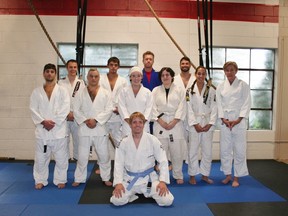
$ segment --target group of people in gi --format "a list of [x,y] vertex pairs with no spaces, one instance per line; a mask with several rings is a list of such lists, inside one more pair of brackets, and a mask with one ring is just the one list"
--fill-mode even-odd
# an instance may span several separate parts
[[[33,171],[36,189],[41,189],[48,184],[49,164],[52,155],[55,161],[53,182],[59,189],[64,188],[67,182],[67,173],[70,155],[69,144],[71,133],[73,141],[73,157],[77,162],[72,186],[78,186],[87,181],[87,168],[89,157],[90,146],[94,147],[96,153],[100,176],[106,186],[115,186],[110,201],[115,205],[123,205],[138,198],[137,194],[142,194],[146,197],[151,197],[161,206],[168,206],[173,203],[174,197],[167,187],[170,182],[169,169],[177,184],[183,184],[184,180],[182,168],[184,159],[188,162],[189,183],[193,185],[197,184],[195,177],[200,173],[204,182],[212,184],[213,180],[209,178],[212,160],[212,143],[216,122],[220,120],[220,147],[221,169],[227,177],[222,181],[225,185],[232,181],[232,187],[239,187],[239,177],[248,175],[246,160],[246,121],[249,116],[250,106],[250,90],[248,85],[236,77],[238,67],[235,62],[226,62],[223,67],[226,78],[216,89],[207,80],[206,67],[200,66],[196,69],[194,74],[190,72],[191,62],[187,56],[180,59],[180,72],[177,76],[171,68],[163,67],[158,73],[153,69],[154,57],[153,52],[148,51],[143,54],[143,69],[137,66],[132,67],[129,72],[130,84],[117,73],[121,63],[117,57],[111,57],[106,64],[110,72],[101,75],[96,68],[91,68],[87,74],[87,86],[77,75],[78,69],[76,60],[69,60],[66,64],[68,74],[66,78],[57,81],[57,74],[55,65],[49,63],[44,66],[43,75],[45,81],[44,85],[37,88],[32,92],[30,103],[33,121],[36,127],[35,133],[36,139],[35,159]],[[111,177],[111,160],[109,152],[109,138],[115,147],[114,178],[112,184]],[[201,146],[201,162],[199,163],[198,153]],[[234,177],[232,177],[232,166],[234,162]]]

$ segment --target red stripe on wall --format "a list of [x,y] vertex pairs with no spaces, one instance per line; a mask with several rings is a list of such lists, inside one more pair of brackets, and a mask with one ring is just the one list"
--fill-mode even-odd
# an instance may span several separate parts
[[[238,21],[259,22],[278,23],[279,19],[279,5],[265,5],[261,4],[239,3],[213,2],[213,20]],[[103,1],[90,0],[88,3],[88,10],[87,12],[88,16],[123,16],[146,17],[153,17],[153,14],[149,10],[144,0],[107,0]],[[196,1],[182,0],[150,0],[150,3],[159,17],[172,18],[197,19],[197,6]],[[77,0],[32,0],[39,15],[48,15],[73,16],[77,15]],[[30,8],[27,0],[0,0],[0,15],[32,15],[33,13]]]

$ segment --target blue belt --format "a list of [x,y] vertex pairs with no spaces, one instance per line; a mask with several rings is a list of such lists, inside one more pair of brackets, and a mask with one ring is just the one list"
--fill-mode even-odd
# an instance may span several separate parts
[[150,168],[142,172],[135,173],[133,172],[127,171],[127,173],[129,176],[133,176],[134,177],[127,187],[128,192],[129,191],[131,190],[133,186],[140,177],[144,177],[148,175],[152,172],[154,171],[154,167],[153,167],[151,168]]

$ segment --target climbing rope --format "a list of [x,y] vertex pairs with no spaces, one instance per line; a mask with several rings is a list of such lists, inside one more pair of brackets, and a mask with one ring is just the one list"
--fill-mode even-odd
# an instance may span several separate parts
[[32,0],[28,0],[29,5],[31,8],[41,27],[49,41],[52,46],[63,63],[65,66],[66,62],[60,53],[58,49],[52,40],[49,34],[40,18],[33,4]]

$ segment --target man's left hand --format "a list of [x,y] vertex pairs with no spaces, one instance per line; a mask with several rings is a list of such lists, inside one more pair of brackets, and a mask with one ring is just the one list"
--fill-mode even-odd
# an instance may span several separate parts
[[165,183],[161,181],[160,182],[157,186],[156,189],[156,193],[157,191],[159,195],[162,196],[166,196],[166,194],[169,194],[169,191]]

